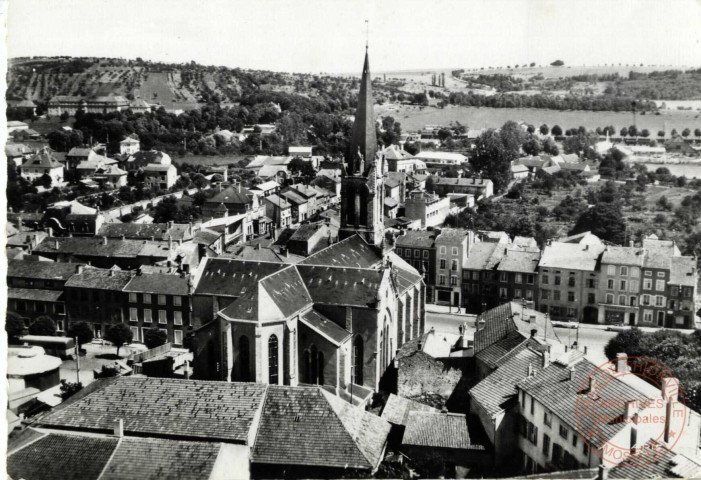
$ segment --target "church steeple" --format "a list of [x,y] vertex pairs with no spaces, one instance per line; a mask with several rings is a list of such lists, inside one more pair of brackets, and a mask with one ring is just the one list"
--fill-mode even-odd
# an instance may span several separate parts
[[371,77],[369,63],[369,55],[366,45],[366,51],[358,98],[358,103],[353,127],[349,154],[347,158],[349,170],[349,174],[365,174],[374,161],[377,148],[376,128],[373,107],[373,95]]

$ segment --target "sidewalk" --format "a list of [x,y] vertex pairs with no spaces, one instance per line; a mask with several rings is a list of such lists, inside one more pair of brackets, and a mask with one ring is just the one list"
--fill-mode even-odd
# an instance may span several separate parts
[[452,306],[454,307],[432,304],[426,303],[425,306],[426,312],[444,314],[456,315],[473,318],[476,318],[477,315],[473,314],[469,314],[465,312],[465,308],[460,307],[460,313],[458,313],[458,307]]

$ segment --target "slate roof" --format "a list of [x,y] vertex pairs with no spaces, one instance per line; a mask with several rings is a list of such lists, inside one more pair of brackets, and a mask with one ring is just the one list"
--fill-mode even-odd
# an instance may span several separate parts
[[251,187],[251,189],[259,190],[264,192],[269,190],[273,190],[274,189],[279,188],[280,184],[274,181],[268,181]]
[[345,268],[302,265],[301,263],[296,266],[314,303],[344,305],[366,307],[373,306],[377,301],[378,288],[382,280],[383,272],[374,270],[353,268]]
[[300,194],[293,190],[289,190],[284,192],[280,193],[280,196],[284,197],[290,202],[297,205],[301,205],[309,202],[308,200]]
[[560,268],[570,270],[595,271],[598,259],[605,247],[593,245],[581,245],[577,243],[554,242],[546,246],[541,257],[539,265],[540,268]]
[[[168,245],[150,241],[129,239],[123,240],[109,239],[105,246],[103,238],[97,237],[65,237],[57,238],[47,238],[38,245],[33,251],[38,254],[47,253],[60,253],[85,257],[88,256],[133,258],[140,255],[147,255],[152,252],[150,247],[157,249],[168,248]],[[162,252],[159,252],[158,256],[168,256]]]
[[[267,201],[281,208],[291,208],[291,204],[287,201],[287,199],[280,197],[276,194],[272,194],[267,197],[265,197],[265,201]],[[273,182],[271,183],[275,183],[277,182]]]
[[513,402],[517,402],[517,392],[515,385],[528,376],[529,364],[536,374],[542,370],[542,354],[530,348],[523,348],[508,356],[505,362],[498,366],[498,368],[482,380],[469,391],[470,397],[475,402],[489,415],[493,417],[500,412],[507,409]]
[[341,266],[357,268],[372,268],[378,265],[382,261],[382,257],[373,247],[369,245],[358,235],[354,235],[321,250],[311,255],[299,263],[302,265],[316,265]]
[[145,435],[183,439],[247,443],[254,418],[263,400],[266,386],[262,384],[138,377],[117,377],[114,381],[98,386],[86,395],[62,408],[55,409],[40,420],[41,425],[92,431],[111,430],[118,419],[124,419],[124,434]]
[[210,295],[236,297],[242,295],[244,287],[248,292],[256,286],[258,280],[287,266],[279,263],[255,262],[233,259],[207,258],[194,293],[198,295]]
[[691,287],[695,287],[697,283],[696,262],[693,257],[673,257],[671,260],[671,267],[669,284]]
[[405,247],[424,248],[430,248],[435,245],[436,233],[435,231],[430,231],[408,230],[403,235],[396,237],[396,247],[405,248]]
[[129,283],[133,276],[133,272],[108,269],[101,269],[90,267],[85,267],[82,272],[74,274],[65,284],[66,287],[83,288],[120,291]]
[[27,288],[7,288],[7,297],[11,299],[26,300],[48,302],[57,302],[62,301],[63,290],[50,290]]
[[108,438],[84,437],[72,435],[48,434],[7,457],[7,474],[14,479],[41,480],[97,480],[118,444],[118,438]]
[[26,154],[32,153],[35,151],[28,146],[24,144],[18,143],[9,143],[5,145],[5,155],[9,158],[22,156]]
[[406,426],[410,413],[416,411],[423,411],[427,412],[440,413],[438,409],[394,394],[390,394],[382,411],[381,418],[395,425]]
[[325,225],[321,224],[303,224],[296,230],[289,239],[291,241],[307,241],[321,229],[327,229]]
[[592,415],[579,415],[575,418],[578,401],[582,402],[589,394],[587,386],[590,376],[595,377],[598,385],[606,385],[606,388],[599,388],[596,403],[597,418],[616,418],[624,413],[622,403],[631,400],[637,400],[639,405],[649,397],[588,360],[581,358],[574,366],[574,378],[569,380],[571,365],[563,364],[558,361],[552,362],[537,375],[523,380],[516,385],[550,409],[556,417],[565,422],[570,428],[585,432],[593,432],[588,442],[593,448],[597,448],[613,437],[627,423],[614,421],[606,422],[598,421],[594,424]]
[[294,265],[276,272],[262,279],[260,283],[271,299],[276,305],[286,318],[289,316],[311,304],[312,300],[305,286],[304,282]]
[[505,253],[506,248],[502,244],[490,242],[484,242],[473,245],[471,248],[467,259],[463,265],[463,269],[478,270],[492,270],[498,265]]
[[126,292],[140,292],[158,294],[187,296],[189,293],[189,277],[171,274],[155,273],[136,275],[135,274],[123,289]]
[[415,268],[393,252],[388,255],[388,260],[390,260],[392,264],[392,273],[395,280],[397,290],[400,295],[422,281],[423,277]]
[[528,337],[517,330],[510,330],[504,337],[479,351],[475,356],[477,358],[492,368],[496,368],[497,362],[510,352],[526,342]]
[[251,456],[253,463],[292,465],[302,465],[375,470],[381,461],[390,428],[387,422],[376,416],[352,405],[318,387],[293,387],[269,386],[266,397],[257,437]]
[[248,189],[236,187],[228,187],[215,195],[206,201],[206,204],[217,204],[221,203],[226,204],[247,204],[251,203],[251,199],[249,195],[253,195]]
[[[508,302],[480,314],[476,320],[478,326],[484,319],[484,328],[475,332],[475,354],[506,337],[511,331],[519,331],[524,338],[530,337],[532,329],[537,329],[537,338],[542,338],[545,327],[547,341],[560,342],[550,320],[545,323],[546,317],[541,313],[531,309],[525,308],[515,302]],[[535,316],[535,323],[530,323],[530,316]],[[524,316],[529,318],[528,320],[520,318],[522,310]]]
[[7,277],[25,278],[51,280],[67,280],[77,271],[77,267],[83,264],[73,263],[51,262],[42,262],[19,260],[9,260],[7,266]]
[[300,321],[316,332],[327,339],[333,344],[338,346],[351,337],[352,334],[315,310],[311,309],[300,317]]
[[394,198],[390,197],[386,197],[384,200],[384,206],[388,208],[394,208],[398,206],[399,204],[398,200]]
[[471,447],[466,418],[464,414],[426,412],[422,411],[414,411],[409,414],[402,442],[403,445],[439,448],[468,449]]
[[105,236],[109,238],[120,238],[123,236],[128,239],[154,239],[163,241],[171,239],[174,241],[184,240],[192,238],[189,224],[174,224],[171,226],[167,223],[136,224],[130,223],[120,223],[118,224],[104,224],[98,231],[97,236]]

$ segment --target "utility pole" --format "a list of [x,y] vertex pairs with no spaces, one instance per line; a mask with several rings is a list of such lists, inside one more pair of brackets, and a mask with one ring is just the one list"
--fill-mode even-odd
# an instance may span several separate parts
[[80,348],[78,341],[78,337],[75,337],[75,349],[76,357],[77,377],[77,383],[80,384],[80,365],[79,361],[80,351],[79,352]]

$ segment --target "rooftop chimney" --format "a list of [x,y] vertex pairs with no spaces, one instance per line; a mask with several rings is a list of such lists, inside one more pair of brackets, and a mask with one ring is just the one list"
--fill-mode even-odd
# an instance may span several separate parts
[[631,240],[629,242],[629,247],[632,247],[630,248],[634,247],[634,242],[635,241]]
[[549,351],[545,351],[543,352],[542,361],[542,367],[544,368],[548,366],[550,362],[550,353]]
[[569,380],[572,381],[573,381],[575,377],[576,369],[574,365],[570,368],[569,373]]
[[78,274],[82,274],[84,270],[84,265],[77,265],[76,269],[76,273]]
[[627,357],[625,353],[617,353],[616,356],[616,371],[621,374],[627,373],[628,371],[628,367],[626,357]]
[[529,363],[528,368],[528,377],[530,377],[534,375],[534,371],[532,363]]
[[114,436],[121,437],[125,436],[124,435],[124,425],[123,418],[122,420],[121,418],[114,422],[113,431]]
[[638,411],[638,406],[636,400],[630,400],[625,402],[624,411],[624,420],[628,423],[632,422],[634,418]]
[[596,399],[598,396],[598,386],[596,378],[592,374],[589,378],[589,382],[588,393],[593,397],[591,398]]
[[530,334],[531,338],[535,338],[537,334],[537,328],[536,330],[535,328],[530,330]]
[[480,318],[478,321],[477,331],[481,331],[485,327],[485,323],[486,323],[484,319]]
[[596,480],[607,480],[608,478],[608,469],[606,465],[602,463],[598,467],[598,474],[596,478]]

